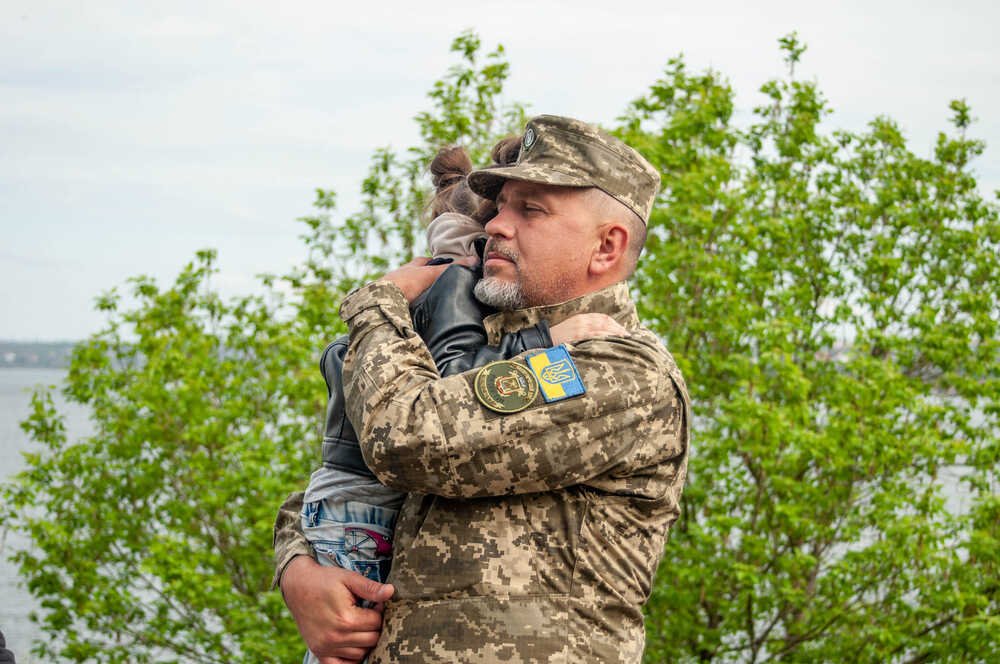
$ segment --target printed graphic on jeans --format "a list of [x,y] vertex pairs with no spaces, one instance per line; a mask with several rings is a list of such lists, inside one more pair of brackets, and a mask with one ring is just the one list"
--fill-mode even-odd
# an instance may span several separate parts
[[353,570],[373,580],[385,582],[391,566],[392,548],[392,535],[397,514],[397,510],[356,502],[325,499],[305,504],[302,513],[302,523],[304,534],[316,551],[319,564]]

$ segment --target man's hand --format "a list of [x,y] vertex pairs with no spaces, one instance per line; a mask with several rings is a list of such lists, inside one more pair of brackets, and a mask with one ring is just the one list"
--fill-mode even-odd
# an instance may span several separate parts
[[[394,591],[392,585],[375,582],[355,572],[336,567],[323,567],[310,557],[299,555],[285,569],[280,582],[281,590],[286,603],[309,650],[314,653],[322,664],[342,664],[361,661],[377,641],[381,630],[383,603],[391,597]],[[375,609],[365,609],[356,605],[358,597],[377,603]]]
[[603,336],[628,336],[627,330],[609,316],[601,313],[580,313],[572,316],[550,328],[550,335],[555,346],[562,343],[585,340]]
[[[412,303],[417,297],[433,284],[449,265],[443,264],[430,266],[426,265],[430,259],[426,257],[418,257],[400,267],[386,274],[383,279],[389,280],[401,289],[408,302]],[[464,257],[454,262],[471,267],[476,265],[479,260],[475,257]]]

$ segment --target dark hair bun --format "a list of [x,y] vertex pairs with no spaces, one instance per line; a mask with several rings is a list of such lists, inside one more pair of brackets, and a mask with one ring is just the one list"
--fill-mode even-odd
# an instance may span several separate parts
[[502,166],[512,165],[516,162],[519,154],[522,140],[520,136],[509,136],[499,141],[493,148],[492,155],[495,164]]
[[439,150],[430,165],[430,171],[434,188],[439,193],[464,179],[472,171],[472,163],[464,148],[460,147],[446,147]]

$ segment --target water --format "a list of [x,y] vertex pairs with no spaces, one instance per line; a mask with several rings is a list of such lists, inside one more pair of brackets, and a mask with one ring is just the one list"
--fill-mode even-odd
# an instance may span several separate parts
[[[20,428],[19,423],[28,415],[31,391],[37,385],[60,385],[65,375],[63,369],[1,368],[0,373],[0,481],[7,481],[25,466],[21,453],[38,449]],[[33,664],[40,661],[30,653],[32,641],[43,638],[43,634],[29,618],[30,612],[38,609],[38,604],[22,585],[15,566],[6,560],[10,550],[24,547],[26,543],[23,537],[10,533],[5,536],[0,531],[0,598],[0,629],[6,638],[7,648],[14,652],[18,664]],[[71,441],[86,435],[91,431],[86,410],[75,404],[67,404],[57,392],[55,398],[58,410],[66,416],[67,435]]]

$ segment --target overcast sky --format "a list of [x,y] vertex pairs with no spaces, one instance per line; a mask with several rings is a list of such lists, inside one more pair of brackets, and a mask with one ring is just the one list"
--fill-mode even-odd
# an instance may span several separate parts
[[986,192],[1000,188],[1000,47],[995,36],[1000,4],[984,2],[786,2],[558,1],[466,3],[386,1],[370,3],[314,2],[59,2],[4,0],[0,5],[0,335],[0,339],[42,340],[79,339],[98,330],[105,321],[93,309],[93,298],[137,273],[149,274],[166,284],[201,247],[219,249],[221,273],[214,283],[228,295],[253,291],[257,272],[284,272],[303,257],[295,218],[308,213],[316,186],[336,189],[343,211],[353,211],[372,150],[383,145],[404,148],[417,140],[412,116],[428,107],[426,92],[454,61],[447,46],[464,28],[477,30],[488,48],[502,42],[513,68],[504,97],[530,104],[529,112],[565,114],[608,125],[659,76],[669,58],[683,52],[692,69],[712,67],[731,79],[743,114],[755,104],[760,83],[783,72],[776,39],[796,29],[809,48],[797,72],[818,82],[835,111],[827,126],[857,129],[879,113],[896,118],[919,154],[929,155],[936,131],[947,128],[949,99],[965,97],[978,121],[971,132],[989,144],[975,168]]

